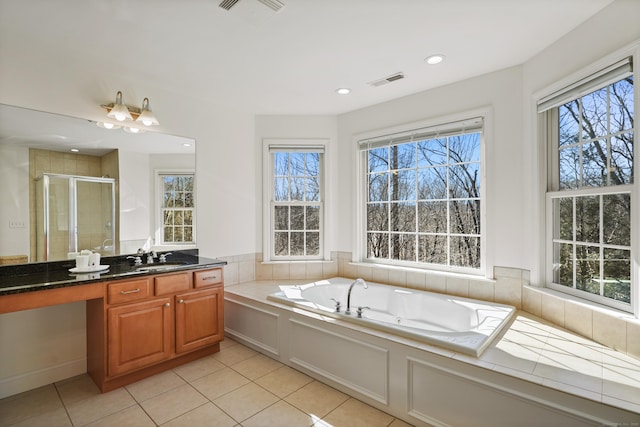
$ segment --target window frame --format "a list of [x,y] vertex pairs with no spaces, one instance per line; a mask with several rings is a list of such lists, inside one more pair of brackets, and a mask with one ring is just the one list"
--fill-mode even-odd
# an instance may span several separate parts
[[[559,144],[558,126],[559,120],[558,108],[573,99],[580,98],[620,80],[623,76],[612,78],[606,74],[608,70],[614,70],[629,57],[632,63],[638,64],[639,54],[639,45],[633,45],[608,56],[586,68],[567,77],[534,96],[534,114],[541,156],[540,160],[541,170],[546,172],[540,176],[542,194],[541,203],[543,242],[541,246],[544,254],[541,260],[541,281],[543,286],[570,296],[593,302],[622,311],[638,314],[640,286],[638,282],[639,273],[638,258],[638,227],[639,197],[638,172],[632,178],[632,183],[594,187],[583,186],[579,188],[560,189],[559,180]],[[631,197],[630,228],[630,303],[576,289],[554,282],[554,224],[555,220],[553,204],[554,199],[598,195],[627,194]],[[638,66],[634,66],[632,73],[634,80],[634,117],[640,103],[639,75]],[[636,142],[633,148],[633,158],[638,160],[640,150]],[[634,120],[634,141],[637,142],[638,126]],[[592,244],[596,247],[608,247],[602,242]],[[605,138],[610,138],[612,134],[607,134]],[[603,260],[599,259],[601,269]]]
[[[263,150],[263,216],[263,247],[262,262],[320,261],[329,260],[330,258],[327,246],[327,184],[328,180],[327,173],[327,162],[329,147],[329,139],[293,138],[266,138],[262,140]],[[274,197],[274,171],[273,152],[317,151],[321,153],[319,168],[320,201],[311,203],[320,205],[319,220],[319,250],[318,255],[299,255],[277,256],[274,252],[274,246],[275,220],[273,215],[275,202]],[[290,206],[307,204],[310,202],[293,202]],[[282,201],[277,203],[282,206]]]
[[[487,163],[485,155],[487,142],[492,136],[492,110],[488,107],[401,125],[367,132],[354,135],[353,142],[356,161],[356,168],[354,168],[355,180],[357,186],[354,201],[354,211],[356,215],[354,237],[356,245],[353,255],[353,262],[395,267],[414,268],[435,271],[485,277],[491,274],[492,268],[492,257],[487,249],[488,223],[486,216]],[[368,176],[366,153],[361,147],[368,140],[373,140],[398,134],[407,134],[415,132],[427,132],[432,131],[436,135],[440,130],[449,133],[452,124],[470,121],[475,118],[481,119],[479,156],[480,178],[480,268],[475,268],[425,263],[409,261],[373,259],[367,258],[367,194]],[[449,235],[457,233],[446,233]]]
[[[154,171],[155,183],[155,246],[176,247],[192,248],[197,246],[197,235],[196,231],[197,223],[197,177],[195,169],[157,169]],[[193,195],[192,222],[192,232],[193,240],[189,242],[164,242],[164,228],[163,205],[164,195],[163,176],[176,176],[179,175],[193,175]]]

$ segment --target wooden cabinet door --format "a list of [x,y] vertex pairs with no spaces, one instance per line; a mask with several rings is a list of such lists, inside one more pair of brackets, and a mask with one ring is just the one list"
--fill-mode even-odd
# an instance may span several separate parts
[[154,364],[169,358],[172,352],[173,310],[170,298],[160,298],[146,302],[134,303],[108,309],[107,313],[108,323],[108,375],[112,376],[121,374]]
[[176,295],[176,353],[183,353],[222,341],[224,332],[223,315],[223,286],[209,289]]

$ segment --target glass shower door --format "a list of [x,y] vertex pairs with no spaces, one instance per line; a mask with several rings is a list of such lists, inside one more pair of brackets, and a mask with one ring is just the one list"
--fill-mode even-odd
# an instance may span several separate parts
[[69,178],[65,176],[49,175],[43,175],[36,186],[37,204],[36,212],[37,218],[37,261],[59,260],[66,259],[70,244],[70,207],[71,203],[70,194]]
[[115,218],[113,182],[105,182],[101,180],[93,180],[85,178],[74,178],[76,196],[75,201],[76,205],[74,210],[76,227],[75,232],[75,243],[77,251],[88,249],[99,252],[104,256],[110,256],[115,254],[114,235],[114,228]]
[[115,180],[107,178],[99,178],[52,174],[43,174],[36,182],[36,261],[51,261],[68,259],[68,254],[87,249],[99,252],[104,256],[111,256],[116,254]]

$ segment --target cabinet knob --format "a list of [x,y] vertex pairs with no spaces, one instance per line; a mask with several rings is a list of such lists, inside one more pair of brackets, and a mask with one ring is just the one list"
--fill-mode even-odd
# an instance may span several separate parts
[[167,307],[170,307],[170,303],[165,303],[166,308]]
[[185,302],[183,301],[185,300],[182,299],[178,300],[179,305],[180,304],[183,304]]

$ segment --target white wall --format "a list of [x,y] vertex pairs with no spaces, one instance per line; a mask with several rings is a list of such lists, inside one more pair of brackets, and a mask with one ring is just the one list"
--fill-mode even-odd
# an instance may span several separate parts
[[85,303],[77,302],[38,309],[0,315],[0,398],[15,394],[86,372],[86,342]]
[[485,144],[485,171],[486,181],[481,183],[486,187],[486,224],[487,250],[496,265],[523,268],[527,268],[528,263],[523,254],[522,239],[523,229],[526,225],[521,221],[524,214],[522,187],[524,181],[522,171],[521,94],[522,80],[519,66],[420,93],[357,111],[341,115],[338,120],[339,134],[339,200],[340,218],[337,251],[352,251],[355,247],[354,234],[355,164],[355,134],[406,124],[411,129],[410,123],[421,121],[483,108],[492,109],[491,119],[485,126],[492,130]]
[[[150,162],[148,154],[123,151],[119,149],[119,195],[120,241],[144,241],[150,237],[153,237],[151,224],[149,220],[152,210],[152,197],[153,186],[149,178]],[[122,247],[121,252],[130,253],[132,252]],[[141,227],[143,223],[147,227]]]
[[[0,145],[0,182],[4,188],[2,194],[7,198],[0,202],[0,255],[30,255],[29,230],[30,215],[29,210],[29,151],[27,147],[23,147],[8,145]],[[21,228],[10,228],[10,221],[21,221],[25,225]]]

